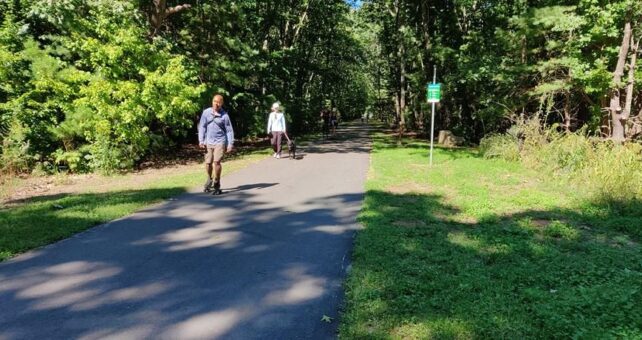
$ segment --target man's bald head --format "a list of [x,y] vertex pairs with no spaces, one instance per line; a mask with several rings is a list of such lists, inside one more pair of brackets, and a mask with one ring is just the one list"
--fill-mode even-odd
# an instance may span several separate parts
[[224,103],[224,99],[222,95],[218,94],[217,94],[213,97],[212,104],[212,108],[216,111],[218,112],[222,107]]

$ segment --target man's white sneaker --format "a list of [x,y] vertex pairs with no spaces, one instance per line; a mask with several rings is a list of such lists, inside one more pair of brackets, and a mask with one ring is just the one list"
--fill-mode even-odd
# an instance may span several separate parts
[[277,158],[277,153],[274,153],[273,156],[275,158]]
[[277,159],[280,159],[280,155],[278,153],[276,156]]

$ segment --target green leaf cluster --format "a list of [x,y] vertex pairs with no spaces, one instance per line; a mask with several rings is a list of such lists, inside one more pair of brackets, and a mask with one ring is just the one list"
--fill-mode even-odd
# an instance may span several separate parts
[[295,134],[320,129],[319,112],[325,105],[337,108],[344,118],[359,118],[371,97],[369,79],[361,66],[365,59],[365,42],[354,28],[354,12],[343,0],[274,2],[256,1],[167,1],[167,8],[160,8],[164,2],[112,0],[13,0],[0,3],[0,136],[4,142],[0,152],[7,157],[13,154],[4,149],[26,150],[26,162],[17,162],[23,172],[39,167],[52,172],[62,167],[74,171],[112,171],[131,168],[148,156],[184,143],[195,142],[195,124],[202,110],[208,107],[214,94],[223,94],[235,128],[235,135],[240,138],[263,136],[270,104],[278,99],[285,108],[290,130]]

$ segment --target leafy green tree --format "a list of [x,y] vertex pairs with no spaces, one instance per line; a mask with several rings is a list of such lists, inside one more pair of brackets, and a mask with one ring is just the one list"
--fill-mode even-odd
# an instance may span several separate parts
[[66,0],[58,2],[40,1],[23,1],[21,14],[32,28],[27,32],[23,50],[18,53],[28,65],[28,84],[3,105],[11,108],[19,122],[26,128],[26,138],[34,158],[40,163],[52,167],[57,164],[66,165],[73,169],[98,169],[107,171],[132,167],[137,160],[154,150],[167,146],[172,137],[185,136],[192,126],[192,114],[198,107],[196,101],[203,89],[196,83],[194,67],[181,56],[173,54],[163,41],[149,41],[143,18],[132,3],[125,1],[95,1],[89,2]]

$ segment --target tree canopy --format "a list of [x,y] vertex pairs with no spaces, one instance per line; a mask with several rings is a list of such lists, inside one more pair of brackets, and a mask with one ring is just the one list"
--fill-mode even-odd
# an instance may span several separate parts
[[[437,120],[439,127],[451,129],[473,141],[489,133],[504,130],[510,123],[510,117],[536,115],[549,124],[558,123],[565,129],[572,131],[585,126],[595,132],[611,136],[613,125],[605,111],[614,92],[622,93],[622,107],[625,107],[624,93],[626,86],[640,81],[641,72],[635,70],[635,56],[640,53],[637,48],[642,32],[642,4],[634,0],[610,1],[476,1],[465,0],[449,1],[372,0],[363,3],[362,15],[378,25],[376,40],[381,49],[378,53],[385,61],[382,73],[386,80],[379,98],[385,98],[384,105],[394,99],[397,121],[410,128],[421,128],[426,120],[423,85],[432,80],[432,65],[437,65],[438,81],[444,84],[445,96]],[[640,134],[642,98],[639,88],[631,92],[633,106],[625,119],[618,118],[627,128],[627,138],[634,138]],[[624,52],[626,75],[615,81],[614,75],[627,24],[631,28],[630,49]]]
[[9,0],[0,2],[0,149],[4,171],[57,170],[61,165],[75,171],[129,169],[148,155],[194,140],[195,123],[202,109],[209,106],[214,93],[224,94],[238,137],[262,136],[270,104],[275,101],[283,103],[291,130],[301,133],[317,130],[319,110],[326,106],[337,108],[344,119],[357,118],[366,112],[396,124],[400,130],[425,130],[430,117],[424,93],[435,65],[445,92],[438,111],[437,124],[475,142],[487,134],[507,129],[513,117],[540,117],[543,122],[571,131],[583,128],[608,137],[634,139],[642,133],[642,97],[638,86],[642,73],[635,68],[641,31],[642,4],[637,0],[507,1],[459,0],[362,0],[358,6],[343,0],[232,1],[174,0]]

